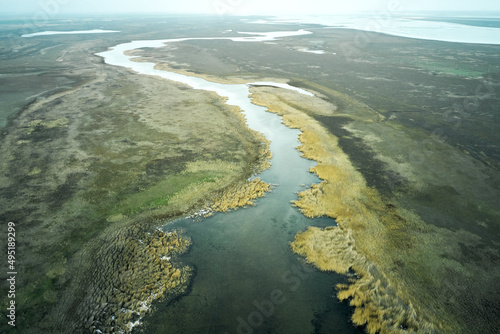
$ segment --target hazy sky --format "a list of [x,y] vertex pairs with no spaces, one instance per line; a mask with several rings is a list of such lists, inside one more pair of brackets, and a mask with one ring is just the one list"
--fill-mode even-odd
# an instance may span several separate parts
[[350,11],[384,11],[447,10],[486,11],[500,11],[500,0],[494,0],[405,0],[281,0],[277,1],[269,0],[17,0],[0,0],[0,13],[21,13],[27,15],[35,15],[40,12],[44,12],[50,16],[62,15],[72,13],[147,13],[197,13],[242,15],[251,14],[269,14],[273,15],[288,14],[332,14]]

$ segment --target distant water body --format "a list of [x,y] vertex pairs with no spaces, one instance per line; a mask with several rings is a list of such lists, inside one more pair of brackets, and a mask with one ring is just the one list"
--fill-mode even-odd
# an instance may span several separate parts
[[376,32],[395,36],[418,39],[463,43],[500,45],[500,17],[487,18],[487,20],[494,23],[487,27],[478,25],[468,24],[466,22],[478,21],[482,18],[460,16],[458,17],[443,17],[415,15],[401,16],[392,15],[389,13],[383,13],[379,15],[365,16],[312,16],[279,17],[269,20],[259,20],[260,23],[284,23],[288,22],[320,24],[325,26],[334,28],[353,29],[363,31]]
[[46,31],[28,34],[21,35],[21,37],[27,38],[39,36],[54,35],[58,35],[79,34],[89,34],[110,33],[115,33],[120,31],[107,30],[95,29],[92,30],[88,30],[70,31]]

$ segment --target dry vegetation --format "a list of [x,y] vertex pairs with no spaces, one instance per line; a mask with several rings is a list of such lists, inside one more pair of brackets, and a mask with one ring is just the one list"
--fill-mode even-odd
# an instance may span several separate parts
[[270,185],[257,178],[250,181],[244,182],[233,188],[224,190],[220,196],[216,198],[210,208],[219,212],[225,212],[238,207],[253,205],[252,199],[253,200],[259,197],[263,197],[270,189]]
[[128,332],[135,326],[139,324],[140,320],[151,308],[153,301],[166,297],[171,297],[185,293],[191,278],[191,268],[171,263],[172,259],[178,254],[186,251],[190,243],[189,239],[181,237],[177,231],[166,233],[156,230],[150,234],[139,227],[117,231],[106,238],[106,244],[97,252],[92,269],[92,277],[85,297],[78,307],[77,316],[80,326],[93,332],[99,331],[105,333]]

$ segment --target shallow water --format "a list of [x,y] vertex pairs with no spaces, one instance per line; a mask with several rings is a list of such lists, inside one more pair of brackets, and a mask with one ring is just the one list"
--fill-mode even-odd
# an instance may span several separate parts
[[346,303],[339,303],[335,297],[335,285],[346,281],[345,277],[330,273],[319,272],[292,253],[289,245],[296,233],[312,225],[324,227],[335,224],[334,220],[325,218],[307,219],[289,202],[298,198],[296,193],[320,180],[308,170],[316,163],[301,157],[297,149],[299,130],[290,129],[283,125],[279,116],[266,112],[264,108],[250,103],[248,85],[226,85],[213,83],[200,79],[154,69],[154,64],[132,62],[122,53],[130,48],[163,46],[164,41],[140,41],[117,46],[112,50],[101,54],[109,64],[130,67],[139,73],[157,75],[170,79],[183,82],[195,88],[216,91],[219,95],[228,97],[228,104],[237,105],[243,110],[249,127],[262,133],[271,141],[270,148],[273,153],[272,167],[258,176],[265,181],[275,185],[273,191],[258,201],[256,206],[225,213],[219,213],[207,219],[188,218],[175,221],[163,227],[165,231],[182,228],[193,241],[191,251],[180,259],[197,269],[190,293],[171,303],[159,303],[155,312],[145,317],[141,328],[149,333],[361,333],[361,329],[352,327],[349,320],[351,311]]
[[[287,22],[309,24],[318,24],[330,27],[360,30],[361,31],[376,32],[389,35],[409,38],[440,41],[461,43],[484,44],[492,44],[496,45],[500,44],[500,28],[496,22],[491,26],[483,26],[464,24],[467,19],[472,19],[472,17],[460,17],[461,23],[453,22],[453,19],[458,22],[457,17],[443,17],[439,19],[436,17],[427,17],[415,14],[416,16],[407,16],[403,17],[397,14],[394,8],[381,8],[381,10],[374,15],[359,16],[337,15],[319,15],[283,16],[273,20],[261,20],[255,23],[267,24],[272,23],[285,23]],[[370,36],[359,34],[358,47],[363,47],[362,45],[369,42]]]
[[334,221],[325,219],[306,219],[286,202],[286,192],[277,189],[259,202],[257,206],[225,214],[218,214],[204,221],[183,220],[164,226],[165,231],[181,227],[193,240],[192,250],[182,258],[183,262],[195,267],[196,271],[191,292],[173,303],[160,305],[154,313],[144,319],[146,333],[269,333],[295,333],[332,332],[353,333],[362,332],[349,325],[350,310],[346,304],[340,304],[335,297],[335,284],[345,281],[340,276],[320,272],[309,266],[291,252],[289,243],[298,231],[310,225],[326,226]]
[[45,31],[21,35],[21,37],[27,38],[39,36],[56,35],[80,34],[90,34],[111,33],[115,33],[120,31],[109,30],[95,29],[92,30],[88,30],[70,31]]

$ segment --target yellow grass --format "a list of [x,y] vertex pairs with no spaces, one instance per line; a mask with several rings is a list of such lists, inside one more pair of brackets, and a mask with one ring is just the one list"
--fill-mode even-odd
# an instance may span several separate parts
[[108,244],[100,249],[95,256],[97,263],[106,268],[106,274],[96,269],[90,285],[91,286],[77,313],[85,327],[92,332],[98,327],[103,333],[128,332],[127,325],[133,317],[137,319],[145,315],[149,310],[153,301],[177,289],[182,290],[186,288],[191,275],[191,270],[188,266],[181,267],[176,264],[171,263],[170,259],[177,254],[185,252],[190,244],[190,240],[181,236],[177,231],[166,233],[156,230],[152,233],[142,233],[134,230],[140,237],[131,235],[132,229],[116,232]]
[[253,200],[259,197],[263,197],[270,189],[270,185],[266,183],[258,178],[245,182],[244,182],[223,191],[221,195],[215,199],[213,203],[210,207],[216,211],[223,212],[243,206],[253,205]]

